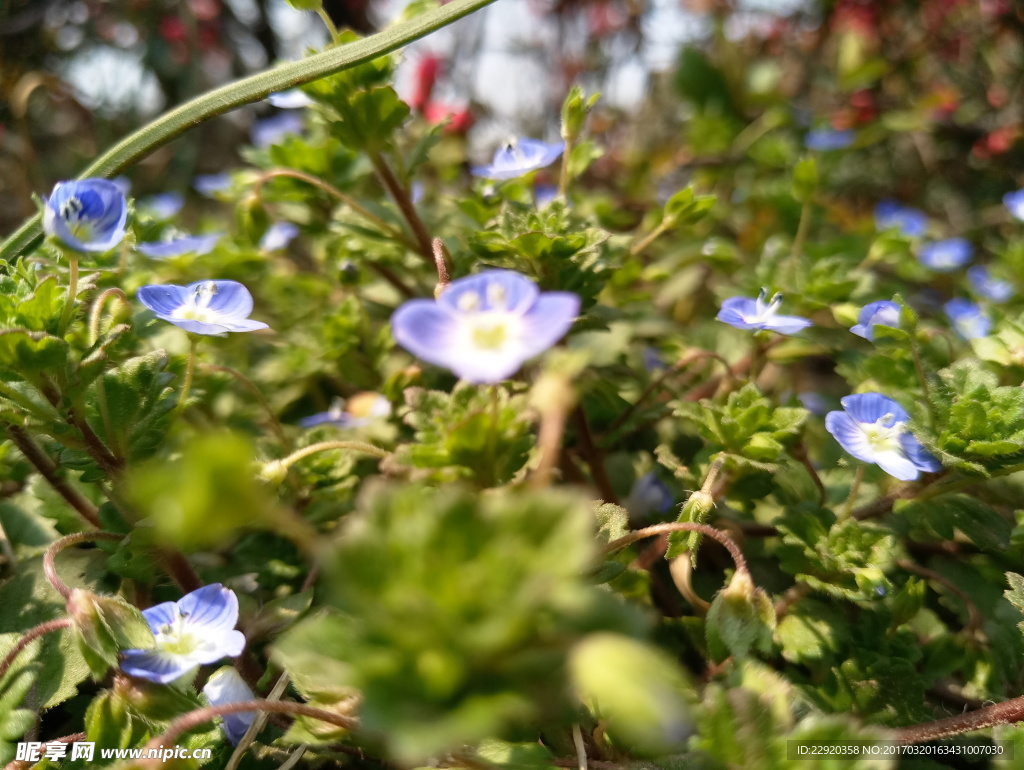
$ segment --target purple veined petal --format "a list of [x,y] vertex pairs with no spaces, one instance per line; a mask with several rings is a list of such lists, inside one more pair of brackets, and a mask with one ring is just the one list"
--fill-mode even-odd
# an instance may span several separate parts
[[879,393],[873,392],[846,396],[841,400],[842,407],[859,423],[875,423],[887,415],[891,415],[894,422],[905,422],[909,420],[909,416],[905,409],[896,401]]
[[771,330],[784,335],[790,335],[809,327],[813,325],[812,321],[803,317],[795,316],[777,315],[767,320],[759,325],[766,329]]
[[566,292],[546,292],[539,296],[533,306],[522,315],[522,337],[520,345],[524,358],[529,359],[544,352],[555,344],[569,331],[578,315],[581,301],[578,295]]
[[900,437],[900,443],[903,451],[913,464],[920,470],[930,472],[938,472],[942,470],[941,462],[925,448],[915,436],[908,431]]
[[733,297],[724,301],[716,318],[721,321],[740,329],[746,329],[757,328],[758,324],[751,324],[747,319],[757,314],[756,300],[744,297]]
[[251,312],[253,308],[253,299],[247,288],[241,283],[231,280],[198,281],[189,285],[188,289],[196,293],[200,288],[207,289],[212,288],[212,293],[206,306],[224,316],[224,322],[229,319],[241,320],[246,318]]
[[875,462],[883,471],[896,478],[903,481],[910,481],[919,478],[920,472],[913,462],[901,451],[893,450],[885,450],[875,453]]
[[827,414],[825,420],[826,429],[849,454],[859,460],[874,464],[876,453],[869,442],[860,424],[847,413],[840,411],[834,411]]
[[[202,690],[211,706],[215,706],[256,700],[252,691],[233,667],[225,666],[216,671],[208,680]],[[255,712],[240,712],[222,716],[222,726],[228,740],[235,746],[239,743],[255,719]]]
[[499,310],[505,310],[511,313],[523,313],[531,307],[539,295],[539,289],[535,283],[521,274],[510,270],[488,270],[477,274],[458,279],[449,284],[437,299],[437,304],[456,312],[465,312]]
[[203,633],[209,633],[233,629],[238,619],[238,601],[235,593],[221,584],[216,583],[205,586],[182,597],[177,603],[181,615],[187,617],[187,623]]
[[187,656],[180,656],[165,652],[140,650],[127,650],[122,652],[121,669],[126,674],[160,684],[167,684],[181,677],[195,666]]
[[414,299],[401,305],[391,317],[392,334],[399,345],[414,355],[426,361],[445,366],[449,355],[460,343],[460,331],[458,322],[454,316],[440,304],[426,299]]
[[161,627],[174,623],[178,616],[178,605],[174,602],[165,602],[141,611],[148,624],[153,631]]
[[98,252],[106,251],[117,245],[124,237],[127,218],[127,204],[124,195],[114,183],[102,178],[57,182],[46,202],[43,214],[43,227],[47,234],[56,237],[75,250]]
[[149,285],[141,287],[138,291],[137,297],[140,302],[159,316],[170,316],[175,310],[188,302],[191,293],[190,288],[171,284],[163,285]]

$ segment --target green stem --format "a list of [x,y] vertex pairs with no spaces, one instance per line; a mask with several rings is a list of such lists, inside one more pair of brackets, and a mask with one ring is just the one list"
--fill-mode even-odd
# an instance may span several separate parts
[[58,336],[63,337],[69,327],[73,313],[78,290],[79,269],[78,256],[67,253],[70,268],[69,275],[69,282],[66,301],[59,323],[58,330]]
[[641,253],[662,234],[668,229],[668,226],[663,222],[631,248],[630,255],[635,257]]
[[799,263],[803,253],[803,249],[806,241],[810,222],[812,205],[809,200],[803,203],[797,231],[791,250],[790,261],[792,276],[792,288],[796,291],[800,270]]
[[[399,23],[368,38],[333,47],[295,62],[276,67],[211,91],[172,110],[127,137],[98,158],[81,173],[79,178],[116,175],[147,155],[205,121],[239,107],[265,98],[271,93],[302,85],[369,61],[396,50],[489,4],[495,0],[453,0],[446,4]],[[0,260],[13,261],[14,257],[34,247],[41,233],[41,217],[37,215],[26,222],[0,246]]]
[[327,12],[321,7],[316,9],[316,13],[320,16],[328,30],[334,44],[338,44],[340,40],[339,30]]
[[846,519],[850,514],[862,483],[864,474],[864,464],[859,465],[846,502],[839,515],[839,519]]
[[569,176],[569,161],[572,148],[572,143],[570,139],[564,139],[565,144],[562,156],[562,160],[560,169],[559,188],[559,195],[564,198],[567,194],[568,186],[570,181]]
[[125,306],[130,309],[130,304],[125,293],[119,288],[114,287],[104,290],[93,302],[90,316],[89,335],[89,345],[95,345],[99,338],[100,334],[100,325],[102,321],[102,313],[108,299],[115,297]]
[[176,413],[180,413],[184,408],[193,380],[196,361],[196,351],[199,340],[198,337],[190,335],[190,345],[184,378],[178,401],[175,409]]
[[263,476],[273,476],[278,471],[285,471],[293,464],[313,454],[323,451],[338,449],[359,452],[383,459],[391,455],[387,451],[368,443],[356,441],[327,441],[310,445],[296,451],[282,459],[271,461],[265,465]]
[[936,425],[936,420],[930,394],[930,388],[920,355],[918,341],[916,337],[916,331],[912,331],[910,342],[912,357],[917,375],[921,386],[929,420],[930,426],[934,432]]

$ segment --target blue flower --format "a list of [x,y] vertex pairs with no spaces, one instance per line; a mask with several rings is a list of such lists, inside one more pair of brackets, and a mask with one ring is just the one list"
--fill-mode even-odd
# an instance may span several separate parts
[[804,140],[805,148],[816,151],[830,151],[843,149],[851,145],[857,139],[854,131],[848,130],[816,129],[808,132]]
[[920,210],[905,206],[893,200],[886,200],[877,204],[874,214],[876,229],[885,230],[892,228],[899,230],[902,235],[909,237],[918,237],[924,234],[927,224],[927,216]]
[[126,175],[120,175],[110,180],[121,192],[125,196],[130,194],[132,187],[132,182]]
[[232,186],[232,180],[230,175],[226,173],[217,173],[219,174],[198,175],[193,178],[193,188],[201,194],[207,197],[215,197],[219,193],[226,192]]
[[476,383],[495,383],[511,377],[526,360],[538,355],[554,345],[570,328],[579,311],[580,300],[577,295],[565,292],[540,292],[535,284],[523,275],[507,270],[490,270],[451,282],[435,301],[418,299],[404,303],[391,318],[392,333],[400,345],[422,359],[449,369],[465,380]]
[[[203,689],[203,693],[211,706],[215,706],[253,701],[257,699],[249,687],[234,668],[230,666],[224,666],[211,675]],[[255,719],[256,712],[238,712],[221,716],[222,727],[228,740],[235,746],[239,743]]]
[[825,415],[830,409],[832,401],[828,398],[820,393],[815,391],[806,391],[796,395],[802,406],[815,415]]
[[149,258],[162,259],[193,253],[197,255],[205,255],[212,250],[223,235],[222,233],[211,233],[213,234],[199,235],[173,234],[169,240],[164,241],[141,243],[137,245],[137,250]]
[[968,269],[967,276],[975,292],[984,298],[995,303],[1003,303],[1012,298],[1016,292],[1012,284],[1004,280],[992,277],[987,268],[980,265],[975,265]]
[[192,283],[187,286],[169,285],[149,285],[141,287],[138,292],[140,302],[155,313],[157,317],[170,322],[193,334],[222,336],[228,332],[244,332],[268,328],[267,324],[248,319],[253,307],[252,296],[242,284],[229,280],[208,280]]
[[473,175],[492,180],[505,180],[521,176],[548,166],[558,158],[564,150],[564,142],[560,141],[550,144],[537,140],[525,138],[510,141],[496,151],[491,164],[483,166],[473,166],[472,171]]
[[304,120],[300,114],[293,112],[283,112],[262,120],[257,121],[250,127],[250,139],[255,147],[267,147],[278,143],[284,139],[287,135],[300,133],[304,127]]
[[273,251],[285,249],[288,245],[299,233],[299,228],[295,225],[289,222],[276,222],[266,230],[259,243],[259,249],[266,251]]
[[797,316],[777,315],[783,299],[782,294],[777,294],[767,302],[767,290],[763,289],[757,299],[735,297],[725,300],[716,318],[736,328],[743,329],[768,330],[788,335],[813,325],[809,319]]
[[328,424],[341,428],[350,428],[361,427],[370,423],[377,418],[387,417],[391,411],[391,404],[382,394],[371,392],[362,392],[354,395],[345,402],[340,399],[334,401],[328,411],[315,414],[299,420],[298,425],[305,428]]
[[57,238],[66,245],[78,251],[104,252],[117,245],[124,238],[127,215],[127,203],[124,195],[115,183],[104,179],[93,178],[80,181],[69,181],[57,183],[46,203],[43,216],[43,226],[46,234]]
[[938,472],[942,467],[938,460],[926,450],[907,428],[909,415],[896,401],[879,393],[866,393],[843,397],[841,401],[844,411],[832,411],[825,416],[826,428],[848,453],[865,462],[877,464],[882,470],[898,479],[906,481],[918,479],[920,472]]
[[539,209],[544,208],[552,202],[558,195],[558,189],[556,185],[542,184],[537,184],[534,189],[535,206]]
[[674,500],[671,490],[653,471],[638,478],[635,482],[624,504],[627,510],[635,517],[644,518],[655,512],[660,513],[665,513],[671,508]]
[[651,346],[646,346],[641,352],[641,360],[645,369],[649,372],[663,371],[669,367],[662,358],[660,352],[655,348]]
[[874,325],[881,325],[899,329],[901,308],[897,303],[890,300],[882,300],[870,303],[863,307],[858,317],[858,323],[850,328],[851,332],[870,341],[874,339]]
[[130,675],[158,683],[167,683],[179,678],[197,666],[213,663],[225,657],[235,657],[240,655],[245,645],[245,636],[234,628],[238,619],[238,602],[235,593],[219,584],[211,584],[188,594],[176,602],[166,602],[142,611],[155,637],[155,648],[145,650],[133,649],[122,652],[121,670]]
[[299,109],[307,107],[313,104],[313,100],[299,89],[295,88],[280,92],[271,93],[268,97],[268,100],[272,106],[281,109]]
[[1006,207],[1013,216],[1018,219],[1024,221],[1024,189],[1022,189],[1005,194],[1003,198],[1003,202]]
[[949,272],[961,267],[971,260],[973,248],[969,241],[962,238],[949,238],[924,245],[921,249],[919,257],[922,264],[931,269],[940,272]]
[[991,319],[979,306],[965,299],[957,298],[945,303],[944,310],[954,329],[963,339],[968,340],[982,338],[988,335],[992,325]]
[[184,204],[184,196],[179,193],[172,192],[151,195],[137,201],[138,209],[158,220],[166,220],[172,218],[180,211]]

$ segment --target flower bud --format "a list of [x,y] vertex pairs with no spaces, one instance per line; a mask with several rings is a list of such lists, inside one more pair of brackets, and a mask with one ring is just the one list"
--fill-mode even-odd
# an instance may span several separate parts
[[274,460],[263,464],[258,475],[261,480],[269,484],[278,485],[284,483],[288,472],[288,466],[284,464],[281,460]]

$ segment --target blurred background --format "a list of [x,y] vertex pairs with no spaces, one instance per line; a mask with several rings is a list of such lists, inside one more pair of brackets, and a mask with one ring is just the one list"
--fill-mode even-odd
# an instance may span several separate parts
[[[407,49],[399,72],[398,91],[428,123],[449,118],[448,132],[464,138],[468,156],[481,159],[512,134],[555,138],[559,105],[572,81],[604,94],[592,127],[607,152],[590,173],[593,184],[627,173],[662,178],[668,191],[685,181],[688,165],[728,162],[782,122],[813,129],[858,130],[859,144],[885,143],[885,152],[861,157],[849,172],[851,189],[882,180],[890,195],[917,194],[926,177],[934,205],[960,230],[974,197],[997,200],[1002,191],[1021,186],[1021,123],[1024,94],[1024,5],[1005,0],[507,0],[499,2]],[[324,45],[329,36],[316,13],[296,11],[283,0],[0,0],[0,233],[7,233],[34,210],[30,193],[46,193],[55,181],[72,176],[105,148],[161,112],[211,88]],[[234,167],[255,123],[278,112],[265,102],[208,122],[152,156],[128,173],[136,194],[188,189],[194,176]],[[337,25],[368,35],[403,11],[405,0],[325,0],[324,8]]]

